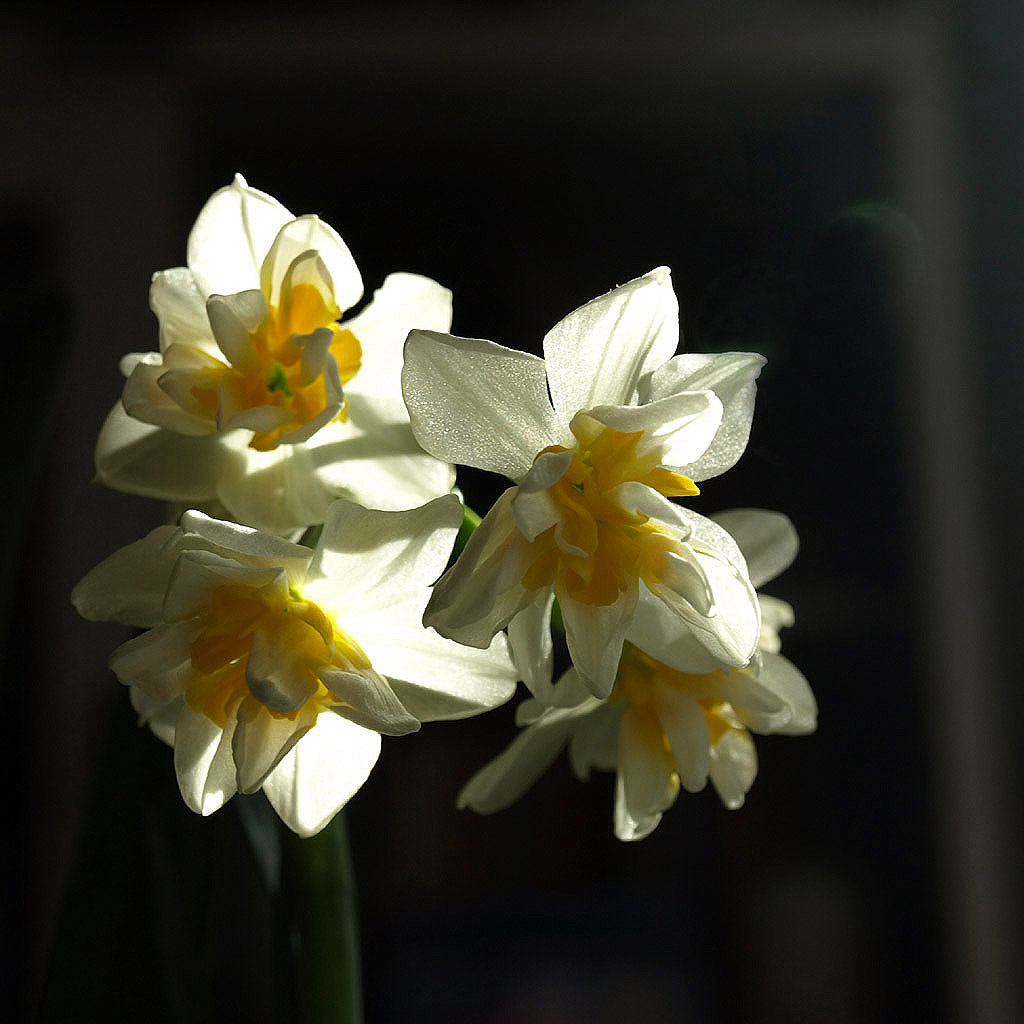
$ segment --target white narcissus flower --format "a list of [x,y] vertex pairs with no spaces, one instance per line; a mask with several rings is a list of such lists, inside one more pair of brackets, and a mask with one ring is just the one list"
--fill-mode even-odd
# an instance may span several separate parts
[[463,511],[457,497],[448,495],[406,512],[369,510],[341,499],[330,507],[316,550],[190,510],[177,526],[159,527],[142,540],[119,550],[91,571],[76,587],[71,598],[84,618],[116,621],[147,629],[115,650],[110,667],[133,690],[133,704],[157,735],[173,745],[176,772],[183,797],[191,809],[205,815],[216,811],[236,792],[263,790],[285,823],[302,837],[317,833],[363,784],[379,755],[382,734],[399,735],[418,729],[421,721],[462,718],[496,707],[511,697],[517,676],[502,636],[486,650],[468,650],[423,628],[421,621],[430,586],[446,564]]
[[[628,643],[624,649],[611,697],[600,701],[586,692],[573,668],[546,692],[547,704],[532,697],[517,708],[517,722],[525,727],[508,748],[469,780],[458,798],[459,805],[487,814],[510,805],[534,783],[567,745],[576,776],[585,780],[592,769],[617,771],[614,817],[614,833],[622,840],[637,840],[651,833],[682,787],[692,793],[703,789],[709,777],[724,804],[731,809],[740,808],[757,772],[756,751],[750,733],[807,734],[816,727],[817,707],[806,679],[789,661],[778,654],[778,627],[792,624],[792,609],[777,599],[761,597],[765,623],[760,649],[748,666],[739,669],[709,664],[691,641],[690,648],[696,659],[690,672],[683,672],[655,659]],[[753,580],[759,585],[786,566],[797,548],[795,532],[784,515],[753,510],[740,510],[720,516],[721,523],[735,529],[747,556]],[[682,637],[676,652],[678,658],[688,642]]]
[[748,440],[757,376],[764,359],[757,354],[674,355],[678,341],[678,307],[667,269],[661,268],[593,300],[563,319],[543,338],[544,359],[487,342],[414,329],[406,342],[402,387],[415,435],[426,450],[445,460],[497,472],[516,482],[494,504],[454,565],[436,587],[424,620],[443,634],[470,646],[486,646],[503,627],[531,634],[539,651],[553,597],[558,598],[572,660],[591,693],[602,698],[612,690],[623,642],[642,620],[646,634],[670,636],[687,629],[720,663],[746,665],[755,649],[760,627],[759,607],[740,551],[726,530],[669,499],[698,494],[695,482],[723,472],[740,457]]
[[400,388],[402,345],[412,326],[447,330],[451,323],[451,292],[428,278],[405,273],[389,275],[366,308],[347,322],[338,319],[362,297],[363,283],[349,250],[337,233],[315,215],[294,217],[283,205],[237,176],[232,184],[216,192],[203,207],[188,238],[187,266],[160,272],[153,277],[149,300],[159,322],[160,352],[132,353],[121,361],[126,380],[121,400],[106,418],[96,446],[97,479],[113,488],[187,506],[226,511],[226,518],[282,534],[322,521],[329,502],[340,495],[377,508],[407,509],[453,489],[453,467],[424,453],[411,434]]

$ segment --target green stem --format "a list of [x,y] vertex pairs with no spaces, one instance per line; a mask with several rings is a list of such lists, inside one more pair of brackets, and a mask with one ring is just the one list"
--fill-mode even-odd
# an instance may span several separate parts
[[360,945],[354,869],[344,815],[341,811],[318,835],[304,840],[282,827],[281,883],[277,917],[278,961],[282,968],[279,998],[279,1020],[293,1024],[361,1024],[363,1017]]
[[453,552],[455,556],[460,555],[468,542],[470,537],[482,521],[482,517],[470,508],[464,505],[464,514],[463,521],[459,529],[454,543]]

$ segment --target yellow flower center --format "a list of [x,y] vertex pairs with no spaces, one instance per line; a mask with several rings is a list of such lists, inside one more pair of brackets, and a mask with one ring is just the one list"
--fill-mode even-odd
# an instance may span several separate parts
[[[677,541],[642,513],[624,508],[611,492],[622,483],[635,482],[646,485],[666,497],[693,496],[700,492],[692,480],[658,465],[660,451],[655,447],[642,454],[638,452],[644,431],[625,433],[604,426],[589,417],[577,417],[571,426],[578,442],[567,471],[547,490],[560,512],[562,521],[523,546],[521,583],[528,591],[555,584],[576,601],[601,606],[611,604],[639,578],[651,582],[657,579],[658,564],[664,552],[675,550]],[[538,455],[569,450],[554,445]]]
[[[249,446],[261,451],[276,449],[282,438],[324,414],[330,401],[324,375],[326,360],[311,359],[307,350],[294,340],[324,328],[332,333],[327,350],[337,365],[340,385],[353,378],[361,366],[362,348],[354,333],[336,323],[342,312],[331,297],[325,297],[315,283],[301,282],[283,287],[279,305],[269,305],[263,322],[249,335],[252,353],[247,353],[243,366],[208,358],[202,368],[187,371],[176,401],[216,424],[248,410],[272,407],[280,411],[272,427],[255,430]],[[343,403],[337,418],[344,419],[347,411]]]
[[189,648],[193,674],[185,686],[185,701],[222,728],[244,697],[253,696],[246,677],[251,647],[257,634],[280,654],[282,675],[288,675],[290,691],[309,694],[303,703],[291,713],[265,707],[275,717],[295,718],[301,711],[316,713],[338,703],[320,680],[320,673],[326,665],[362,672],[370,668],[369,659],[354,640],[341,630],[317,604],[304,600],[298,592],[273,583],[260,587],[227,583],[215,589],[209,606],[198,617],[198,629]]

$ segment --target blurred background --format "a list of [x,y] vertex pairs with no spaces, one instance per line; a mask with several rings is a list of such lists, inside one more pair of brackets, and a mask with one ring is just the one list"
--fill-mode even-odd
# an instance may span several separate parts
[[[180,3],[109,21],[88,7],[68,17],[16,2],[0,39],[0,244],[9,420],[3,603],[11,853],[3,914],[17,953],[5,962],[11,1005],[77,1020],[262,1020],[273,1001],[270,926],[234,804],[204,821],[180,804],[169,750],[141,731],[105,660],[126,631],[77,620],[67,595],[88,568],[161,521],[164,509],[91,483],[94,437],[120,391],[119,356],[157,346],[146,294],[152,272],[184,263],[186,234],[205,199],[238,171],[297,213],[319,212],[349,243],[370,293],[392,269],[425,272],[454,290],[454,332],[538,352],[544,331],[581,303],[662,263],[671,267],[690,351],[756,350],[766,355],[749,449],[735,469],[703,486],[698,512],[753,505],[786,511],[802,536],[798,562],[767,589],[796,607],[782,647],[812,683],[821,709],[815,736],[758,740],[761,771],[742,811],[724,811],[712,791],[682,796],[650,838],[627,846],[611,835],[612,776],[577,782],[563,760],[513,809],[485,818],[453,808],[461,783],[513,737],[512,708],[393,741],[347,812],[358,879],[368,1021],[543,1022],[926,1021],[991,1024],[1021,1020],[1019,685],[1022,386],[1022,8],[999,0],[958,3],[525,3],[425,5],[382,1],[344,6]],[[504,482],[467,476],[467,492],[482,512]]]

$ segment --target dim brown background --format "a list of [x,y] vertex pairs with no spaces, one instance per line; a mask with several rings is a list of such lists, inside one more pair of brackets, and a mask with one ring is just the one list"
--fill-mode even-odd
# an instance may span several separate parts
[[[768,589],[797,609],[783,649],[812,682],[821,710],[813,738],[759,740],[761,771],[742,812],[725,812],[711,792],[682,797],[650,839],[626,846],[611,836],[611,777],[577,783],[563,761],[509,811],[486,819],[453,809],[461,782],[512,737],[511,708],[393,741],[347,812],[359,883],[368,1021],[535,1022],[931,1021],[966,1024],[1019,1020],[1019,697],[1021,436],[1021,21],[1018,5],[978,3],[412,4],[162,6],[134,19],[13,6],[0,45],[0,222],[7,412],[4,578],[7,835],[13,839],[4,920],[19,952],[7,961],[12,1004],[29,1009],[62,984],[100,1020],[268,1019],[270,933],[233,805],[204,822],[179,805],[169,751],[134,728],[126,696],[105,665],[124,630],[78,621],[67,600],[72,584],[96,562],[161,521],[162,508],[91,484],[94,436],[120,389],[119,356],[157,346],[146,294],[152,272],[183,263],[187,231],[204,200],[238,171],[297,213],[318,212],[343,234],[371,291],[391,269],[425,272],[454,290],[454,331],[538,352],[542,334],[574,306],[661,263],[671,266],[691,350],[756,349],[767,356],[749,450],[736,468],[703,488],[699,512],[751,504],[788,512],[803,540],[797,564]],[[162,943],[159,890],[187,869],[202,878],[211,996]],[[114,924],[81,947],[76,968],[47,969],[65,904],[92,879]],[[107,793],[105,772],[131,754],[131,793]],[[498,493],[499,481],[466,476],[466,491],[481,510]],[[169,833],[145,826],[156,807],[175,824]],[[88,859],[97,830],[109,838],[111,853]]]

